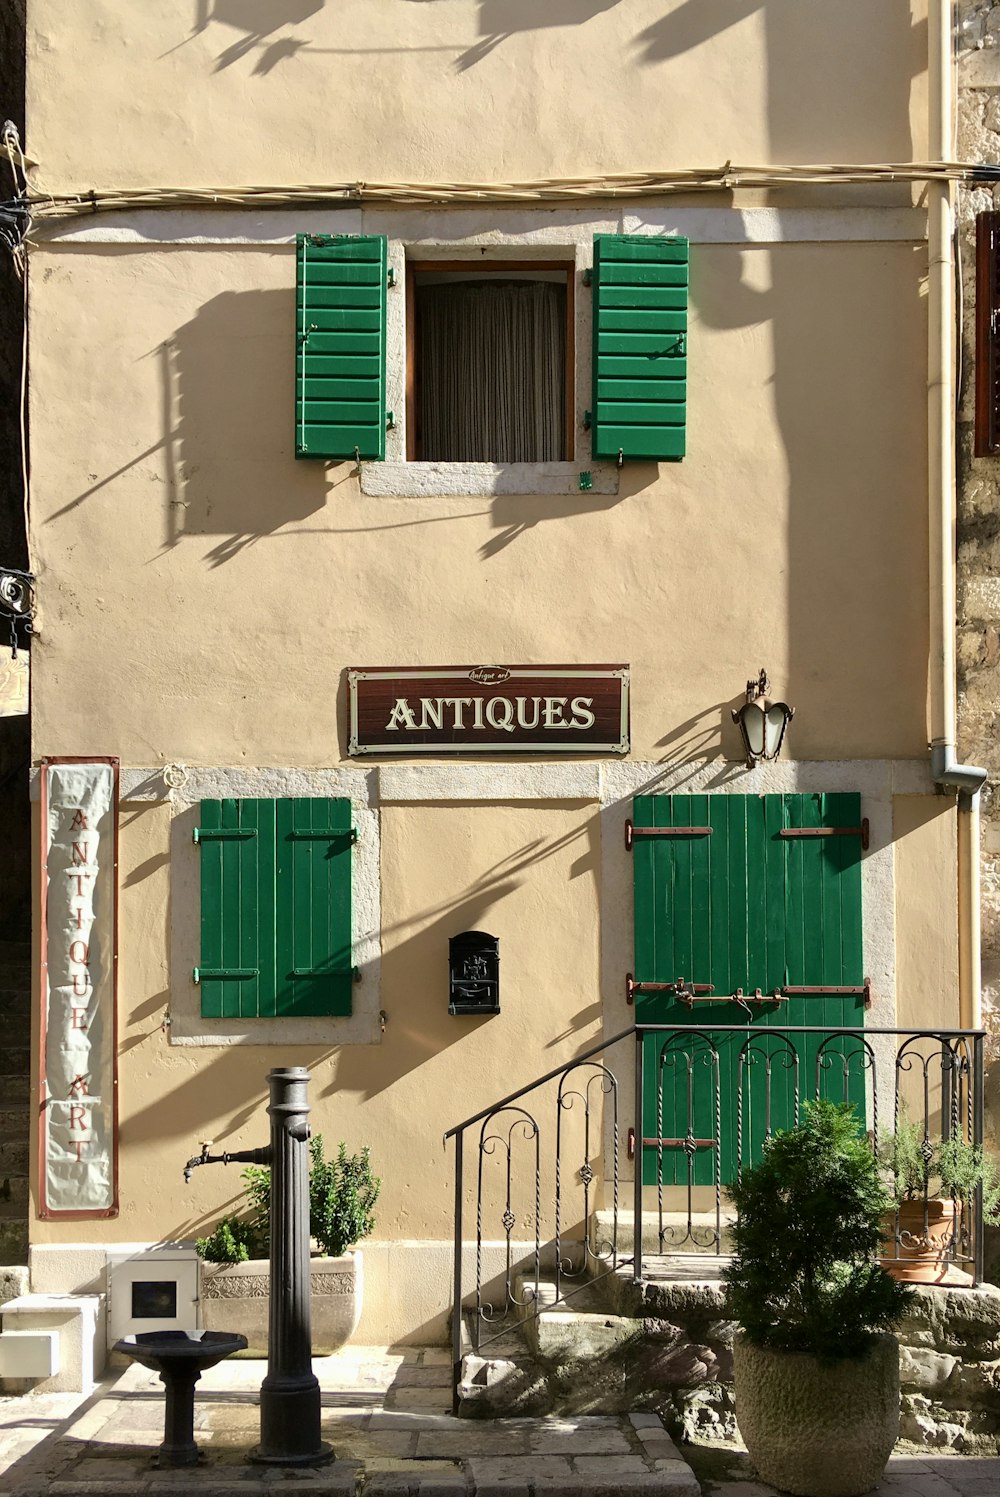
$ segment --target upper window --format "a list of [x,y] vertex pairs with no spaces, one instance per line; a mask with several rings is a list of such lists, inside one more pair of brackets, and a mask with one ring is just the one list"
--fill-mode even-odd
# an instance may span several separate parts
[[[297,269],[296,456],[384,461],[387,429],[399,426],[387,404],[387,348],[392,347],[394,404],[401,402],[405,357],[406,460],[451,466],[467,480],[473,464],[528,470],[535,464],[575,462],[575,353],[574,265],[558,260],[415,262],[407,268],[404,342],[402,288],[393,279],[385,236],[299,235]],[[677,461],[685,454],[687,349],[688,241],[678,235],[598,235],[593,238],[593,269],[583,274],[592,289],[593,331],[589,424],[591,457],[615,461]],[[391,319],[387,302],[387,285],[394,284]]]
[[573,264],[556,262],[416,263],[407,266],[407,459],[440,462],[533,463],[561,461],[573,457]]

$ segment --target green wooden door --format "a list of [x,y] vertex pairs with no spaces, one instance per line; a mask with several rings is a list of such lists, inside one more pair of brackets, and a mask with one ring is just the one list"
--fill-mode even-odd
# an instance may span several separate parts
[[[727,1183],[735,1176],[739,1138],[744,1162],[757,1155],[767,1132],[794,1125],[798,1102],[816,1094],[818,1050],[824,1037],[767,1035],[788,1025],[859,1026],[863,1023],[863,996],[826,993],[790,996],[783,1002],[753,1000],[794,987],[862,987],[861,831],[845,835],[795,837],[782,834],[803,830],[860,829],[860,797],[856,792],[824,795],[668,795],[635,798],[634,826],[667,830],[665,837],[636,837],[633,848],[635,887],[635,976],[637,983],[685,983],[704,990],[691,1005],[665,992],[636,992],[636,1021],[694,1027],[698,1036],[652,1036],[645,1044],[643,1138],[678,1142],[643,1145],[644,1183],[688,1184],[688,1154],[679,1140],[694,1138],[695,1184]],[[819,1074],[822,1094],[864,1104],[862,1067],[838,1059],[850,1042],[827,1044]],[[711,1036],[712,1024],[746,1024],[743,1033]],[[731,1001],[742,990],[744,1003]]]

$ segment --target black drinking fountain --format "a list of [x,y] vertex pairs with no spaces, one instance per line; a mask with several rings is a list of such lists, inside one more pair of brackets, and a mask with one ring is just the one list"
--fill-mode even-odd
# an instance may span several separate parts
[[[307,1069],[300,1067],[277,1068],[269,1072],[271,1141],[266,1147],[211,1156],[205,1143],[200,1155],[188,1160],[183,1173],[189,1182],[194,1168],[211,1163],[244,1163],[270,1166],[270,1268],[268,1369],[260,1390],[260,1443],[251,1456],[254,1461],[278,1465],[313,1465],[329,1459],[334,1452],[321,1440],[319,1383],[312,1370],[309,1257],[308,1139]],[[199,1459],[193,1436],[193,1389],[202,1369],[247,1346],[246,1337],[223,1332],[148,1332],[118,1341],[116,1349],[160,1373],[166,1388],[166,1438],[160,1449],[160,1465],[188,1465]]]

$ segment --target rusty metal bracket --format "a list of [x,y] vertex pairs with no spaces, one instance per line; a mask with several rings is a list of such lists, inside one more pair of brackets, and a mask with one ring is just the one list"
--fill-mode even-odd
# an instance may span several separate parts
[[863,997],[865,1009],[870,1009],[872,1004],[871,981],[866,975],[861,986],[784,986],[780,991],[785,997],[838,996],[858,996]]
[[700,826],[661,828],[655,827],[646,828],[634,826],[630,817],[625,823],[625,849],[631,852],[635,838],[676,838],[709,836],[713,835],[713,828],[709,826]]
[[[680,1148],[690,1153],[699,1148],[706,1148],[713,1149],[717,1147],[715,1139],[705,1139],[688,1136],[681,1138],[668,1138],[642,1137],[642,1147],[661,1147]],[[627,1134],[627,1157],[631,1160],[635,1158],[635,1144],[636,1140],[635,1129],[630,1127]]]
[[659,992],[673,994],[683,1002],[697,994],[710,994],[714,991],[711,984],[686,983],[683,978],[670,982],[643,982],[635,980],[632,972],[627,972],[625,982],[627,1004],[633,1005],[635,992],[648,993]]
[[869,824],[868,818],[863,818],[860,826],[854,827],[781,828],[778,833],[779,838],[786,839],[819,838],[853,836],[860,837],[862,849],[867,851],[870,845]]

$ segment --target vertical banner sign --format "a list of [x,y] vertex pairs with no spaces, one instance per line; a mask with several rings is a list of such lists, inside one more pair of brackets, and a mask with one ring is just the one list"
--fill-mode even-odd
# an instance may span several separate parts
[[40,1146],[39,1215],[48,1218],[107,1217],[117,1215],[117,1075],[116,1042],[118,760],[106,759],[43,759],[41,770],[42,869],[42,916]]

